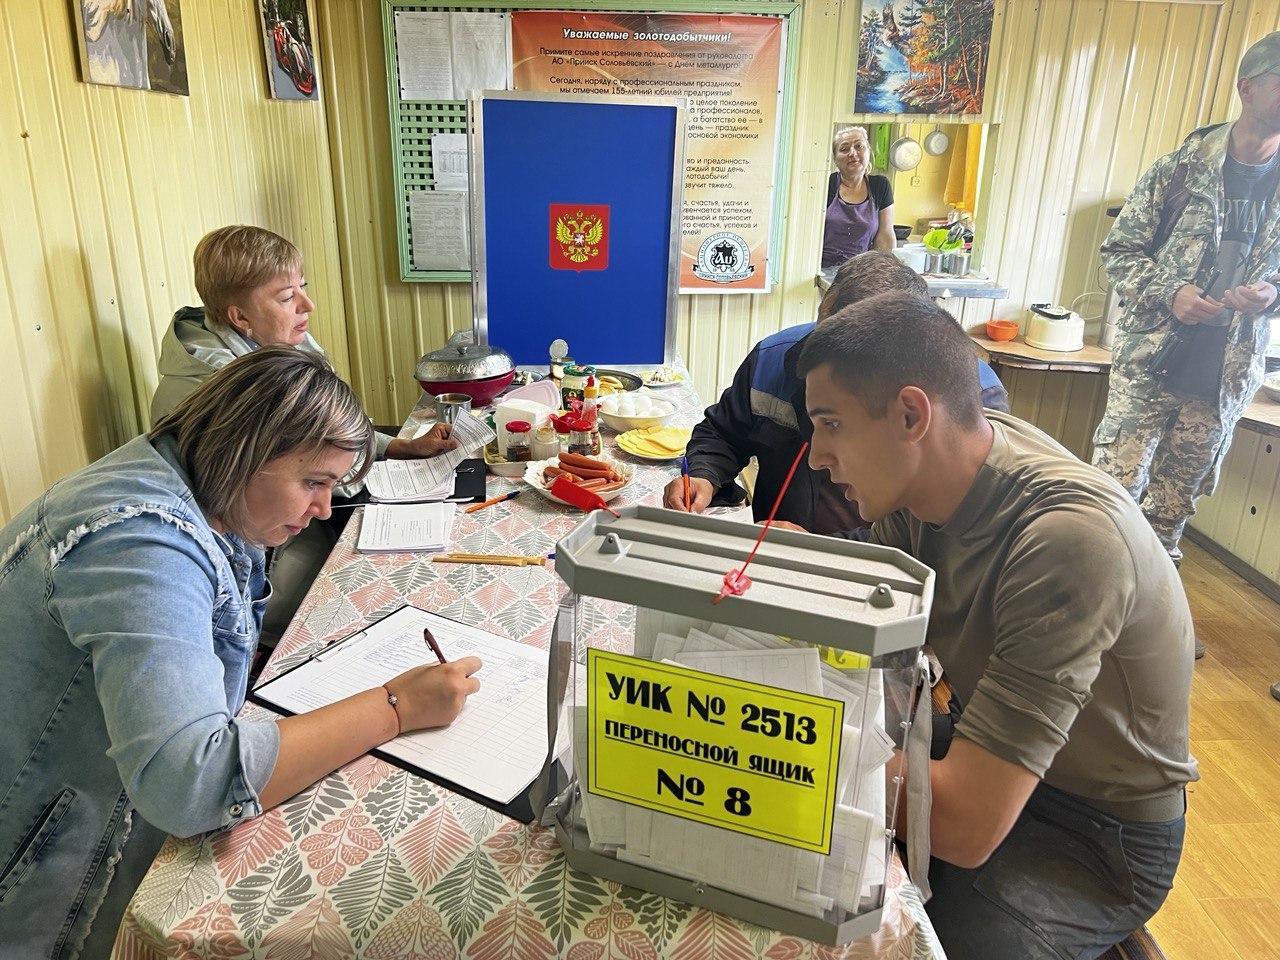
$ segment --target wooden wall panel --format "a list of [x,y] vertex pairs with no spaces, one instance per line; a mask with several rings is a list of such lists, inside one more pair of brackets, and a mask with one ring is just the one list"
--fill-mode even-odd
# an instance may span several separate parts
[[258,223],[290,237],[303,250],[317,310],[313,330],[342,372],[347,372],[347,350],[324,103],[269,102],[257,5],[253,0],[186,0],[182,7],[191,97],[82,84],[69,0],[29,0],[0,4],[0,250],[0,406],[0,520],[6,519],[59,478],[144,430],[157,375],[158,344],[175,308],[196,301],[189,261],[197,239],[211,228],[234,222]]

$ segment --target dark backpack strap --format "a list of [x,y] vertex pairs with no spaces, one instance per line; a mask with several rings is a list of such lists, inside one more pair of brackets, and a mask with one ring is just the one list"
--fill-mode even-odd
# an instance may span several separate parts
[[1190,193],[1186,187],[1187,169],[1185,164],[1180,163],[1176,166],[1163,198],[1160,217],[1149,252],[1153,258],[1170,237],[1176,223],[1184,211],[1189,201]]

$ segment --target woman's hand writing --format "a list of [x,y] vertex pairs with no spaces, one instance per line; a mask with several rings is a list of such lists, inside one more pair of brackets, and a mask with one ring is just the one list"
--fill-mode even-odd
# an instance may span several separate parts
[[400,733],[449,725],[464,708],[467,697],[479,690],[481,682],[472,675],[481,670],[482,662],[476,657],[470,656],[444,664],[418,667],[401,674],[384,684],[386,691],[398,698],[395,708],[400,724]]

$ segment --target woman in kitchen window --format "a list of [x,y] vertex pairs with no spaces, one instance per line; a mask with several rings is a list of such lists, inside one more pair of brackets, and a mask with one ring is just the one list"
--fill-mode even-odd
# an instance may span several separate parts
[[832,156],[837,169],[829,178],[821,267],[825,269],[837,266],[868,249],[891,250],[896,246],[893,228],[893,193],[888,177],[869,173],[870,147],[866,128],[852,125],[837,132],[832,143]]

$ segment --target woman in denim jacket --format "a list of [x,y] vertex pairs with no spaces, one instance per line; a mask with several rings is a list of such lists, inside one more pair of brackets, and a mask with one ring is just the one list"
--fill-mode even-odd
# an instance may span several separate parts
[[267,595],[263,549],[296,534],[315,517],[327,517],[332,487],[367,471],[374,445],[372,426],[348,386],[315,353],[264,347],[220,370],[152,430],[51,488],[0,531],[0,699],[8,719],[0,743],[0,954],[7,958],[107,957],[126,903],[168,832],[182,837],[228,827],[274,806],[343,764],[405,731],[450,723],[477,685],[475,658],[409,671],[382,686],[305,715],[267,722],[238,721]]

